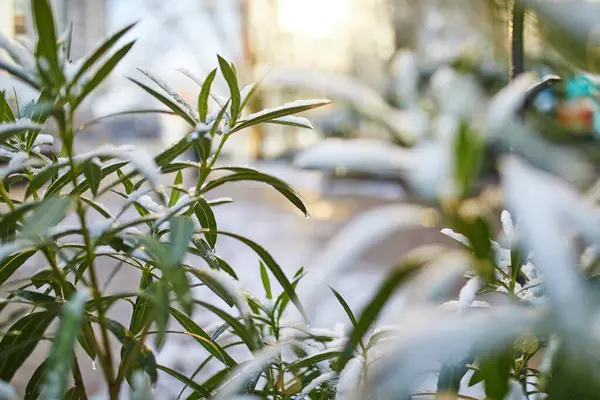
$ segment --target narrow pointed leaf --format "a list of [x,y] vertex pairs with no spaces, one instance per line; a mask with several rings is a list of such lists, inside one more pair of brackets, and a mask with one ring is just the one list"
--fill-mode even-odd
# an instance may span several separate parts
[[0,91],[0,123],[4,123],[15,122],[15,118],[11,108],[7,101],[6,100],[4,91]]
[[291,126],[308,129],[314,129],[313,125],[311,124],[309,120],[303,117],[289,116],[278,118],[264,122],[267,123],[281,125]]
[[185,330],[194,334],[194,337],[198,343],[217,359],[222,361],[225,365],[231,368],[237,365],[237,364],[222,347],[210,339],[212,338],[194,322],[188,317],[179,311],[173,308],[170,309],[171,314],[182,326]]
[[[132,78],[127,78],[143,89],[156,99],[165,105],[170,109],[176,114],[183,118],[191,127],[196,125],[193,119],[180,107],[175,103],[153,89],[142,83]],[[161,165],[158,161],[156,162]]]
[[263,262],[261,260],[260,262],[260,270],[261,278],[264,290],[265,290],[266,298],[269,300],[273,299],[272,298],[272,294],[270,281],[267,270]]
[[100,183],[101,173],[101,167],[97,164],[91,160],[88,161],[83,164],[83,171],[89,187],[94,197],[97,196]]
[[250,168],[236,167],[220,167],[214,169],[217,170],[231,171],[233,174],[216,179],[207,183],[205,187],[205,193],[228,182],[241,181],[253,181],[262,182],[270,185],[284,196],[306,216],[309,216],[306,206],[298,194],[290,185],[275,177]]
[[234,317],[223,310],[211,304],[198,300],[196,300],[195,303],[207,309],[216,315],[225,322],[229,324],[230,326],[236,333],[244,342],[248,347],[251,351],[256,350],[260,347],[255,333],[250,328],[246,326],[238,320],[238,318]]
[[29,380],[25,389],[24,400],[37,400],[41,392],[42,382],[45,370],[45,367],[48,360],[44,360],[36,369]]
[[60,68],[58,56],[57,37],[56,28],[54,22],[54,18],[51,5],[49,0],[33,0],[31,4],[34,23],[38,35],[37,36],[38,39],[35,52],[38,59],[43,59],[49,68],[53,76],[55,83],[60,83],[59,80],[62,75]]
[[32,256],[37,252],[37,249],[31,249],[33,250],[28,250],[15,254],[1,262],[0,263],[0,285],[4,284],[5,281],[11,277],[14,272],[20,267]]
[[0,379],[6,381],[10,381],[21,366],[31,354],[35,348],[55,316],[54,312],[45,311],[29,314],[19,320],[10,327],[8,331],[17,333],[19,334],[4,336],[0,342],[0,354],[4,354],[5,351],[11,350],[9,354],[0,359]]
[[[186,151],[194,144],[185,137],[174,145],[167,149],[163,152],[156,156],[154,160],[159,167],[164,167]],[[174,172],[173,170],[168,172]]]
[[187,251],[189,243],[194,231],[194,222],[188,217],[182,216],[178,216],[170,219],[170,240],[169,245],[170,261],[171,265],[179,265]]
[[131,49],[135,43],[135,41],[131,41],[120,49],[106,61],[102,67],[95,73],[92,79],[85,84],[80,95],[75,102],[75,107],[81,103],[86,96],[102,83],[107,76],[112,72],[117,65],[127,54]]
[[37,80],[33,77],[26,71],[22,68],[8,62],[4,60],[0,59],[0,70],[4,70],[9,74],[27,84],[37,90],[41,90],[41,86]]
[[238,85],[236,73],[228,62],[220,56],[218,56],[218,60],[221,72],[223,75],[229,87],[230,92],[231,104],[232,120],[233,124],[239,115],[241,98],[240,97],[240,90]]
[[386,277],[364,309],[353,330],[336,366],[338,370],[342,371],[346,364],[353,356],[353,352],[368,330],[377,319],[382,309],[398,287],[404,283],[413,276],[416,271],[422,264],[413,261],[402,264],[396,268]]
[[[180,191],[175,189],[172,189],[168,205],[171,207],[175,205],[179,199],[180,195]],[[175,186],[179,186],[183,184],[183,176],[181,171],[179,171],[176,176],[174,183]]]
[[213,212],[210,206],[204,198],[199,198],[195,207],[194,206],[194,211],[199,222],[204,231],[203,232],[207,242],[214,249],[217,239],[217,225],[215,217]]
[[350,307],[342,296],[334,289],[330,287],[330,289],[333,293],[338,301],[341,305],[349,318],[353,326],[356,327],[357,323],[357,321]]
[[252,114],[245,120],[238,123],[232,130],[233,133],[254,125],[292,115],[319,107],[330,104],[330,100],[324,100],[321,99],[317,100],[312,100],[292,102],[273,109],[268,109]]
[[275,277],[291,300],[306,320],[308,319],[304,309],[292,285],[281,268],[267,251],[262,247],[256,243],[244,237],[228,232],[219,232],[222,234],[236,239],[247,245],[249,247],[259,256]]
[[86,60],[82,65],[71,82],[71,85],[76,84],[79,80],[95,63],[105,54],[113,47],[116,42],[134,27],[136,23],[133,23],[120,30],[108,39],[93,52]]
[[167,289],[162,282],[155,282],[150,288],[150,294],[149,299],[152,306],[152,315],[159,332],[156,336],[156,340],[155,343],[157,348],[160,349],[164,343],[169,317],[169,298]]
[[140,280],[139,289],[140,295],[138,296],[134,305],[133,311],[130,322],[130,331],[134,334],[140,333],[144,326],[148,321],[151,311],[149,301],[145,293],[149,288],[153,281],[150,271],[145,269],[142,273],[142,276]]
[[196,249],[188,249],[191,253],[199,256],[206,261],[210,268],[217,269],[221,268],[217,257],[213,250],[204,239],[203,239],[198,235],[192,235],[192,242],[195,248]]
[[19,121],[4,123],[0,124],[0,143],[4,143],[8,139],[21,133],[30,132],[38,132],[42,129],[42,125],[36,123],[29,120],[24,119]]
[[49,228],[57,225],[64,217],[73,203],[73,198],[69,197],[53,197],[43,201],[25,222],[21,234],[24,237],[34,237],[43,236]]
[[169,368],[165,366],[159,364],[156,368],[164,372],[165,372],[174,378],[185,384],[191,388],[194,392],[206,398],[210,397],[211,393],[201,385],[197,383],[176,371]]
[[89,297],[89,292],[77,292],[67,303],[63,308],[60,318],[60,323],[57,331],[54,340],[46,366],[45,377],[41,397],[42,400],[49,400],[58,399],[62,397],[66,390],[69,376],[74,356],[74,345],[84,320],[85,304]]
[[208,112],[208,98],[210,94],[211,87],[217,72],[216,68],[210,72],[205,80],[202,85],[201,91],[199,95],[198,102],[198,110],[201,121],[205,123]]

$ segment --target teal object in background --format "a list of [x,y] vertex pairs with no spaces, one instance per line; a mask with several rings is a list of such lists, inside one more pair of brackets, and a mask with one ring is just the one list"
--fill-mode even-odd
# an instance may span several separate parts
[[576,75],[568,80],[566,83],[566,96],[567,100],[572,100],[583,97],[592,97],[594,93],[597,89],[595,85],[591,80],[586,77],[582,75]]

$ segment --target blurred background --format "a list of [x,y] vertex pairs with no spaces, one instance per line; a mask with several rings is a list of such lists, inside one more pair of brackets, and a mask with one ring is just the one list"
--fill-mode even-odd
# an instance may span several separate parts
[[[216,66],[216,53],[233,61],[242,77],[239,81],[249,83],[268,76],[280,77],[290,70],[343,74],[355,78],[393,104],[397,103],[394,81],[400,73],[394,62],[399,50],[410,48],[417,54],[421,74],[431,73],[440,65],[467,51],[477,55],[479,62],[491,72],[506,72],[504,34],[502,26],[490,24],[490,18],[502,18],[487,2],[467,0],[198,0],[54,0],[61,33],[72,22],[74,26],[73,60],[89,53],[108,36],[131,22],[140,21],[125,40],[138,38],[135,47],[97,97],[89,101],[88,119],[127,109],[155,106],[148,97],[124,77],[136,75],[136,67],[149,68],[180,90],[183,97],[193,101],[197,86],[176,69],[185,69],[202,78]],[[325,136],[386,136],[380,127],[356,116],[351,104],[336,101],[335,106],[313,116],[317,130],[309,132],[273,125],[239,135],[229,149],[233,157],[249,159],[282,157],[318,141]],[[143,117],[128,121],[118,121],[118,127],[97,127],[89,136],[119,138],[148,138],[170,142],[184,134],[182,125],[170,117]],[[1,0],[0,5],[0,31],[10,37],[29,44],[34,35],[27,0]],[[305,96],[329,95],[312,88],[308,92],[297,85],[273,85],[265,87],[253,108],[268,107]],[[123,129],[128,123],[144,124],[142,129]],[[227,94],[226,84],[220,81],[216,90]],[[536,47],[531,35],[527,42],[529,47]],[[3,88],[13,84],[1,83]]]

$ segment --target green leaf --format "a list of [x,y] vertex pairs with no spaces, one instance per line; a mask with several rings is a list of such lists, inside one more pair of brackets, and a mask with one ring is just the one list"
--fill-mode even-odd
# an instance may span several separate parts
[[169,245],[170,265],[165,269],[163,269],[163,273],[170,281],[181,305],[188,315],[192,313],[192,297],[190,293],[189,283],[184,270],[180,263],[187,251],[189,242],[194,232],[194,225],[192,221],[189,217],[180,216],[170,219],[170,241]]
[[259,349],[260,345],[257,337],[254,331],[240,322],[239,320],[221,309],[211,304],[199,300],[195,300],[195,303],[203,307],[212,312],[225,322],[228,323],[240,338],[248,347],[251,351]]
[[469,370],[466,364],[472,364],[474,360],[474,357],[470,356],[463,359],[458,360],[458,362],[448,362],[442,363],[439,374],[437,384],[437,391],[440,393],[446,393],[459,394],[462,379]]
[[241,93],[242,95],[242,103],[240,107],[240,111],[242,111],[246,108],[250,101],[254,96],[262,84],[264,77],[258,81],[247,86],[248,90],[246,94],[245,91],[246,93],[246,88],[243,89]]
[[159,332],[156,336],[156,340],[155,343],[157,348],[160,349],[164,343],[169,317],[169,298],[167,289],[163,283],[159,281],[150,286],[149,297],[152,307],[152,315]]
[[46,366],[45,378],[41,396],[42,400],[51,400],[61,398],[67,387],[68,379],[73,361],[75,341],[80,331],[84,319],[85,305],[89,297],[89,293],[85,291],[74,294],[64,307],[60,317],[60,323],[55,335],[54,340]]
[[20,120],[20,121],[4,123],[0,124],[0,143],[4,143],[8,139],[21,133],[30,132],[38,132],[42,129],[42,125],[32,122],[24,120]]
[[164,174],[170,174],[170,173],[182,171],[182,170],[192,168],[196,169],[200,169],[201,168],[201,164],[190,161],[184,161],[180,162],[168,163],[161,168],[161,172]]
[[[128,378],[132,371],[139,370],[144,370],[153,384],[157,382],[158,376],[156,366],[156,362],[154,354],[148,346],[141,345],[140,352],[129,371],[125,371]],[[132,351],[137,346],[138,341],[133,334],[117,321],[110,319],[106,319],[106,326],[109,330],[119,341],[123,346],[121,354],[121,360],[125,359],[128,353]],[[91,314],[87,314],[88,319],[94,322],[98,323],[98,318]]]
[[15,254],[4,260],[0,264],[0,285],[4,284],[5,281],[11,277],[14,272],[20,267],[32,256],[37,252],[37,249],[33,249],[31,250],[26,250],[19,253]]
[[27,84],[37,90],[41,90],[41,86],[37,80],[21,67],[16,66],[13,64],[0,59],[0,70],[4,70],[9,74],[21,81]]
[[66,392],[62,398],[62,400],[82,400],[80,397],[80,395],[77,388],[76,387],[72,387]]
[[18,370],[29,357],[42,337],[45,331],[55,317],[55,313],[46,311],[42,311],[29,314],[19,320],[9,328],[9,332],[13,332],[16,334],[4,336],[0,342],[0,354],[4,354],[4,352],[10,350],[10,354],[4,357],[0,361],[0,379],[6,381],[10,381]]
[[80,199],[96,211],[105,218],[108,219],[114,219],[114,218],[106,208],[104,205],[93,200],[87,198],[83,196],[80,196]]
[[71,58],[72,39],[73,31],[73,22],[69,22],[68,26],[59,39],[59,45],[62,49],[64,53],[66,60],[70,60]]
[[78,106],[88,94],[94,90],[114,69],[117,65],[127,54],[131,49],[135,43],[135,40],[125,45],[111,56],[94,75],[92,79],[85,84],[79,96],[75,101],[74,108]]
[[236,300],[222,284],[215,275],[212,271],[207,271],[197,268],[189,267],[187,270],[193,275],[197,278],[208,287],[211,291],[217,295],[231,307],[236,306]]
[[[36,174],[30,182],[26,192],[26,197],[28,197],[38,190],[60,170],[60,168],[66,167],[64,163],[55,162],[47,165]],[[51,185],[46,192],[46,196],[50,190],[61,178],[64,182],[63,186],[70,182],[70,172],[67,172],[52,185]],[[53,191],[56,192],[61,188],[58,188]]]
[[223,75],[229,87],[230,92],[231,104],[231,111],[232,113],[231,124],[234,124],[239,114],[240,110],[240,103],[241,101],[239,88],[235,71],[234,71],[229,63],[224,59],[220,56],[218,56],[218,60],[221,72]]
[[287,126],[291,126],[308,129],[314,129],[313,125],[312,125],[308,119],[301,117],[292,116],[283,117],[274,119],[264,122],[267,123]]
[[206,261],[210,268],[216,269],[220,269],[221,266],[217,257],[213,250],[206,241],[202,239],[199,235],[192,235],[192,242],[195,247],[196,251],[192,249],[188,249],[191,253],[199,256]]
[[208,98],[210,94],[211,87],[217,73],[217,69],[215,69],[210,72],[205,80],[202,85],[201,91],[199,95],[198,102],[198,110],[201,122],[206,122],[208,111]]
[[214,249],[216,244],[217,238],[217,225],[215,217],[213,212],[210,206],[204,198],[199,198],[195,207],[194,206],[194,211],[203,230],[204,235],[209,245]]
[[327,350],[301,359],[294,362],[289,365],[289,370],[296,371],[302,368],[306,368],[317,364],[323,361],[326,361],[340,356],[342,352],[335,350]]
[[[192,147],[193,143],[186,138],[188,137],[185,137],[174,145],[170,147],[163,152],[156,156],[154,160],[159,167],[164,167],[172,161],[177,157],[185,152]],[[173,170],[168,172],[174,172]]]
[[[48,179],[64,165],[59,163],[55,163],[50,166],[44,168],[44,170],[35,176],[28,189],[28,196],[43,185]],[[72,181],[71,172],[69,172],[62,175],[48,187],[43,198],[47,198],[57,193]],[[109,165],[101,169],[101,180],[107,176],[117,171],[128,164],[127,160]],[[80,194],[89,188],[87,181],[83,181],[76,187],[78,188],[70,193],[74,194],[76,193]],[[41,182],[33,183],[41,174],[50,175],[42,177]],[[78,174],[84,172],[79,169]],[[46,171],[49,167],[52,171]]]
[[2,237],[6,239],[13,239],[16,230],[17,222],[23,218],[25,214],[33,209],[39,205],[39,202],[35,201],[32,201],[16,206],[14,210],[8,212],[0,218],[0,232],[2,232]]
[[213,170],[218,170],[231,171],[233,174],[216,179],[207,183],[204,190],[207,192],[228,182],[239,181],[256,181],[268,184],[284,196],[294,205],[307,217],[309,216],[306,206],[296,191],[289,185],[283,181],[275,177],[250,168],[238,167],[220,167]]
[[237,364],[222,347],[215,342],[211,340],[210,336],[188,317],[179,311],[173,308],[170,309],[171,314],[187,332],[192,333],[197,342],[216,358],[224,363],[227,367],[232,368],[236,366]]
[[364,335],[376,320],[382,309],[398,287],[404,283],[414,275],[417,269],[421,267],[422,263],[411,260],[403,263],[388,274],[364,309],[353,330],[339,360],[336,365],[336,369],[341,371],[352,357],[355,349],[362,340]]
[[[172,188],[168,206],[171,207],[175,205],[179,199],[180,195],[180,191]],[[183,176],[181,171],[179,171],[176,176],[174,183],[175,186],[179,186],[183,184]]]
[[41,363],[31,376],[27,384],[25,391],[24,400],[37,400],[41,392],[42,382],[45,370],[46,365],[48,360],[47,359]]
[[6,100],[4,91],[0,91],[0,123],[7,123],[16,121],[14,115],[10,106]]
[[[183,118],[189,125],[195,127],[195,123],[193,119],[180,107],[175,103],[148,86],[132,78],[127,78],[131,81],[143,89],[156,99],[165,105],[170,109],[176,114]],[[157,164],[160,166],[164,165],[157,160]]]
[[69,197],[52,197],[45,200],[39,205],[25,222],[22,230],[21,235],[29,238],[43,236],[49,228],[57,225],[66,215],[73,202],[73,198]]
[[189,243],[195,229],[193,221],[189,217],[181,216],[177,216],[170,219],[170,240],[169,244],[170,262],[173,266],[180,264],[187,251]]
[[140,280],[139,289],[140,294],[136,300],[130,322],[130,331],[134,334],[140,333],[150,317],[150,305],[146,293],[149,289],[153,281],[151,272],[147,269],[144,269]]
[[53,83],[57,84],[61,83],[62,74],[59,63],[57,41],[57,36],[53,13],[49,0],[32,0],[32,11],[35,28],[38,34],[35,52],[39,62],[43,59],[47,63],[53,78]]
[[82,323],[82,327],[77,339],[80,345],[84,350],[91,360],[95,360],[97,355],[96,352],[97,341],[92,327],[90,321],[85,321]]
[[233,133],[254,125],[265,122],[292,115],[326,105],[331,103],[329,100],[311,100],[307,101],[301,101],[289,103],[276,108],[264,110],[260,112],[250,115],[247,120],[241,121],[232,129],[231,133]]
[[133,23],[120,30],[108,39],[93,52],[85,61],[77,72],[70,84],[72,86],[77,83],[82,76],[105,54],[113,47],[116,42],[134,27],[137,23]]
[[268,274],[268,273],[264,264],[261,260],[260,263],[260,270],[261,278],[264,290],[265,290],[266,298],[269,300],[273,299],[272,298],[272,294],[270,280]]
[[494,399],[504,399],[510,389],[510,385],[509,381],[513,359],[513,355],[508,351],[497,355],[488,357],[480,361],[480,370],[484,377],[485,387],[485,391],[487,398]]
[[100,184],[101,171],[101,167],[96,163],[92,160],[87,160],[83,165],[83,169],[84,175],[86,179],[94,197],[96,197],[98,193],[98,189]]
[[342,306],[344,310],[348,316],[353,326],[356,327],[357,323],[357,321],[350,307],[342,296],[336,290],[331,287],[330,288],[330,289],[333,293],[338,301]]
[[181,382],[187,385],[197,393],[207,398],[211,397],[211,393],[207,390],[201,385],[197,383],[183,375],[169,368],[159,364],[156,368],[165,372]]
[[216,256],[218,267],[218,268],[222,270],[234,278],[235,280],[239,280],[239,279],[233,268],[224,260],[220,257]]
[[228,232],[219,232],[222,234],[238,240],[250,247],[261,259],[275,277],[291,300],[306,320],[308,320],[308,318],[303,307],[302,306],[294,288],[285,275],[285,274],[281,268],[267,251],[262,247],[256,243],[244,237]]
[[467,196],[472,186],[478,175],[483,159],[483,143],[477,132],[471,129],[465,122],[461,122],[455,144],[455,165],[454,165],[456,181],[459,183],[462,195]]
[[134,186],[130,179],[126,176],[123,173],[120,169],[119,170],[118,168],[117,173],[119,180],[122,184],[125,190],[125,191],[128,195],[132,193],[134,189]]

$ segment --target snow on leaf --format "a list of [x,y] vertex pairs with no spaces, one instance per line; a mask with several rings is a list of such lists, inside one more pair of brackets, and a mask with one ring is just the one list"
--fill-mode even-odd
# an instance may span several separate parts
[[341,372],[337,386],[336,400],[355,399],[358,387],[360,386],[360,382],[364,360],[362,356],[358,356],[353,358],[349,361]]
[[510,208],[523,219],[519,227],[523,242],[527,249],[535,254],[537,267],[543,272],[547,293],[553,304],[565,327],[583,327],[587,319],[586,315],[587,301],[581,273],[576,267],[576,257],[572,248],[566,245],[563,233],[567,229],[576,229],[583,234],[598,238],[594,215],[578,198],[576,192],[559,180],[529,166],[514,156],[504,159],[501,166],[502,181]]

